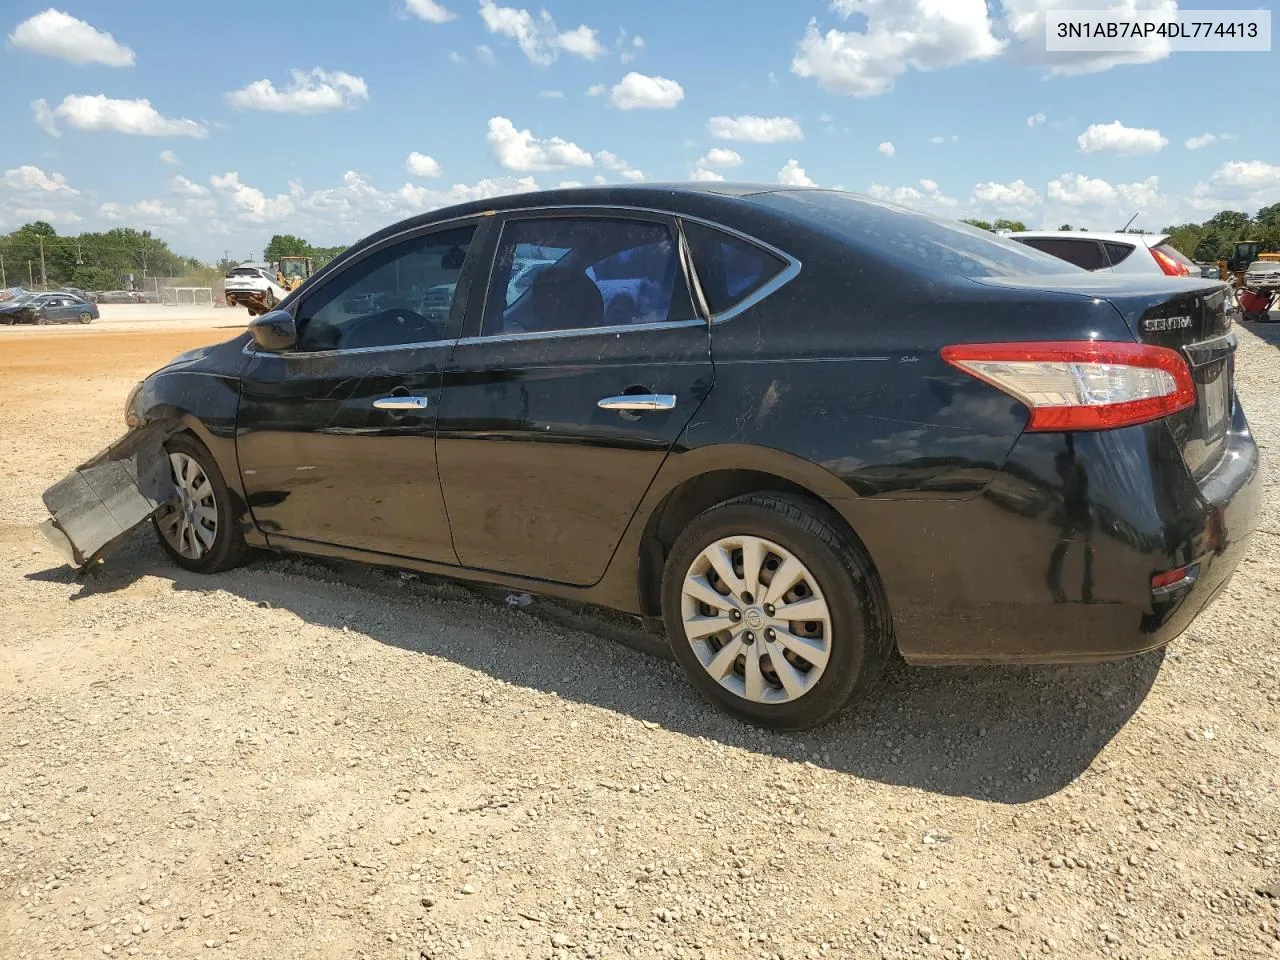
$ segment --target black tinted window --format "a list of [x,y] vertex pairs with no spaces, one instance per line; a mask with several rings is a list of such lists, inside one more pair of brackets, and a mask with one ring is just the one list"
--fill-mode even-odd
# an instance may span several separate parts
[[1091,271],[1110,266],[1102,251],[1101,246],[1097,241],[1084,239],[1044,238],[1025,238],[1022,242],[1067,262]]
[[751,203],[799,217],[875,257],[888,256],[933,271],[969,277],[1017,276],[1072,273],[1074,268],[1052,257],[999,235],[956,221],[936,217],[874,199],[837,191],[817,190],[794,191],[782,190],[752,196]]
[[456,287],[475,227],[466,227],[423,236],[392,245],[344,268],[304,301],[299,311],[299,350],[348,349],[438,341],[445,338]]
[[1105,242],[1104,245],[1110,261],[1111,265],[1117,265],[1122,262],[1133,252],[1134,248],[1132,245],[1118,242]]
[[488,335],[639,325],[692,319],[694,312],[672,234],[664,224],[620,219],[559,218],[538,220],[514,220],[505,225],[496,258],[483,330]]
[[698,223],[686,222],[683,226],[699,281],[712,313],[717,314],[731,309],[779,274],[787,266],[785,261],[752,243]]

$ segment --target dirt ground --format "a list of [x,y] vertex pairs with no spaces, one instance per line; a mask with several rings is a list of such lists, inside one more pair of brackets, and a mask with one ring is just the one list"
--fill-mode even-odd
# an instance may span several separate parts
[[831,726],[802,736],[760,733],[715,713],[696,698],[669,661],[629,648],[617,623],[541,602],[516,610],[460,586],[343,566],[264,557],[248,568],[204,579],[172,567],[143,530],[90,579],[74,578],[38,533],[41,490],[122,430],[122,403],[133,382],[179,350],[232,334],[209,316],[199,322],[41,330],[0,328],[0,957],[53,957],[472,958],[1068,957],[1155,958],[1280,956],[1279,898],[1280,842],[1280,490],[1274,466],[1280,435],[1280,327],[1242,330],[1237,384],[1268,461],[1263,527],[1231,586],[1185,637],[1160,654],[1096,668],[934,670],[896,667],[863,707]]

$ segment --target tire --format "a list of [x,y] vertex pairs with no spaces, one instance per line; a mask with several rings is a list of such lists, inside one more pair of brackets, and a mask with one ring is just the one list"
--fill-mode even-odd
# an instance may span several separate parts
[[[188,434],[178,434],[165,444],[173,471],[189,461],[194,463],[207,482],[209,492],[203,496],[205,488],[197,479],[194,485],[195,495],[182,496],[178,509],[172,508],[153,517],[152,523],[162,548],[176,564],[192,572],[210,574],[242,565],[250,558],[250,550],[243,537],[231,494],[212,456],[200,442]],[[184,526],[181,517],[175,522],[170,518],[188,502],[196,503]],[[211,513],[215,522],[211,531],[207,521]],[[175,476],[175,483],[182,487],[181,482]]]
[[92,314],[86,311],[79,314],[79,322],[83,324],[89,324],[92,320]]
[[263,302],[267,312],[273,310],[277,302],[272,291],[268,290],[265,294]]
[[[862,697],[877,679],[891,654],[892,638],[887,601],[868,555],[839,527],[837,518],[822,506],[789,495],[763,493],[737,498],[705,511],[683,530],[665,563],[662,590],[663,617],[672,652],[694,686],[720,708],[747,722],[776,730],[798,730],[823,724]],[[826,616],[810,622],[772,620],[786,608],[765,603],[771,592],[761,577],[760,596],[739,604],[738,622],[729,621],[725,632],[710,638],[690,638],[690,629],[715,626],[705,613],[711,609],[715,622],[726,622],[723,605],[718,611],[686,592],[686,579],[707,562],[707,551],[717,544],[756,540],[754,550],[765,550],[759,568],[773,578],[795,569],[783,558],[785,553],[803,569],[804,595],[799,580],[782,598],[810,616],[816,602],[825,604]],[[810,642],[814,651],[825,651],[825,665],[797,658],[798,639]],[[739,594],[725,581],[715,577],[722,602],[731,607]],[[746,656],[755,652],[761,670],[754,677],[756,696],[752,697]],[[778,653],[786,657],[790,687],[771,662]],[[704,582],[713,585],[709,567]],[[727,649],[737,643],[738,657]],[[786,630],[786,641],[777,639]]]
[[35,321],[36,325],[48,325],[50,321],[46,313],[41,312],[36,315]]

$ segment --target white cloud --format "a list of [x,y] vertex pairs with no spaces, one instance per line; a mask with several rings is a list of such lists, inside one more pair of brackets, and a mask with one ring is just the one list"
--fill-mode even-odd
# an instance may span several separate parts
[[133,135],[158,136],[182,136],[200,138],[208,136],[207,128],[197,122],[183,118],[168,118],[161,115],[147,99],[113,99],[100,95],[68,95],[58,107],[49,112],[40,100],[34,104],[38,120],[43,112],[50,124],[56,118],[79,130],[90,132],[115,132]]
[[724,181],[725,177],[720,173],[701,167],[695,167],[691,175],[691,179],[695,181],[705,181],[709,182]]
[[104,203],[99,209],[99,215],[108,220],[122,223],[155,226],[163,226],[186,223],[188,219],[176,209],[165,204],[159,200],[143,200],[131,205],[123,205],[116,203]]
[[431,178],[442,176],[443,171],[439,163],[430,156],[415,151],[410,153],[406,159],[406,169],[408,173],[416,177]]
[[476,54],[479,59],[486,63],[493,63],[496,59],[494,52],[490,46],[486,44],[476,46]]
[[1150,63],[1167,57],[1171,49],[1168,40],[1154,34],[1135,43],[1136,49],[1124,51],[1092,51],[1050,52],[1045,49],[1046,28],[1045,13],[1052,10],[1107,10],[1135,15],[1131,19],[1158,22],[1170,21],[1178,10],[1178,0],[1002,0],[1007,31],[1013,38],[1012,55],[1017,62],[1045,65],[1051,75],[1068,75],[1101,72],[1120,65]]
[[1026,118],[1026,123],[1029,128],[1033,128],[1046,122],[1046,115],[1042,112],[1037,112],[1037,113]]
[[941,135],[934,135],[929,138],[929,142],[932,144],[939,145],[951,142],[958,142],[959,136],[954,134],[949,136]]
[[531,63],[543,66],[551,65],[563,51],[591,61],[599,58],[604,52],[596,31],[584,25],[568,31],[560,31],[549,13],[544,8],[536,17],[525,9],[499,6],[492,0],[480,0],[481,19],[489,32],[514,40]]
[[581,181],[573,180],[559,181],[558,187],[562,189],[580,188],[584,185]]
[[600,83],[591,85],[586,91],[586,95],[594,97],[601,96],[606,93],[608,88],[605,84]]
[[24,165],[6,171],[0,181],[6,188],[19,193],[52,197],[67,198],[78,195],[80,191],[69,186],[61,173],[46,174],[44,170],[33,165]]
[[163,163],[171,165],[179,165],[180,161],[175,152],[169,149],[165,149],[159,154],[159,158]]
[[921,189],[908,186],[893,188],[873,182],[866,192],[873,198],[890,202],[921,211],[947,216],[957,216],[958,201],[940,192],[937,183],[931,180],[920,180]]
[[989,182],[978,183],[973,190],[972,201],[984,208],[1003,214],[1027,214],[1042,203],[1042,196],[1020,178],[1009,183]]
[[539,92],[539,97],[543,99],[549,99],[558,100],[566,98],[564,92],[560,90],[543,90]]
[[886,141],[880,143],[877,149],[882,154],[887,157],[892,158],[896,156],[896,146],[890,141]]
[[209,195],[209,189],[201,184],[196,183],[181,175],[177,175],[172,178],[170,182],[171,191],[178,195],[186,197],[201,197]]
[[1192,151],[1201,149],[1212,144],[1218,139],[1217,135],[1209,132],[1204,134],[1192,137],[1186,140],[1184,144],[1187,149]]
[[638,56],[638,51],[642,50],[645,46],[645,42],[642,36],[636,35],[633,39],[631,45],[632,49],[624,49],[620,56],[622,63],[628,64],[634,61]]
[[1280,165],[1255,160],[1242,162],[1236,161],[1225,163],[1213,175],[1210,181],[1216,184],[1229,187],[1237,187],[1253,190],[1280,187]]
[[37,125],[49,135],[55,137],[60,137],[61,133],[57,125],[56,118],[45,99],[41,98],[33,101],[31,105]]
[[811,179],[796,159],[790,159],[778,173],[777,178],[779,183],[787,186],[808,187],[817,186],[816,182]]
[[406,0],[405,9],[407,13],[419,19],[436,24],[442,24],[452,20],[458,16],[435,0]]
[[603,168],[617,173],[625,179],[632,181],[641,181],[646,178],[643,172],[631,166],[628,162],[608,151],[600,151],[595,154],[595,158]]
[[494,117],[489,120],[487,139],[499,164],[505,169],[521,172],[555,170],[570,166],[592,167],[594,162],[590,154],[575,144],[558,137],[543,139],[534,137],[529,129],[517,130],[512,122],[504,117]]
[[465,64],[467,59],[457,52],[455,51],[450,51],[448,56],[451,62],[455,64]]
[[43,221],[53,224],[63,223],[70,224],[82,222],[83,218],[74,212],[67,209],[57,209],[46,207],[28,207],[24,206],[15,208],[11,211],[17,222],[24,222]]
[[114,67],[126,67],[135,65],[135,55],[133,50],[115,40],[111,34],[97,30],[88,23],[54,8],[50,8],[19,24],[9,36],[9,42],[14,46],[82,65],[96,63]]
[[969,61],[988,59],[1000,53],[1005,43],[995,36],[985,0],[832,0],[833,10],[847,18],[858,13],[866,18],[863,33],[830,29],[824,34],[819,31],[816,19],[811,20],[792,63],[792,72],[801,77],[815,79],[825,91],[865,98],[885,93],[908,67],[923,71],[952,67]]
[[740,166],[745,162],[742,157],[737,151],[727,148],[713,147],[702,157],[696,161],[696,166],[707,168],[728,168]]
[[281,194],[269,199],[260,189],[241,183],[237,172],[231,171],[223,175],[213,175],[209,181],[217,191],[231,202],[240,220],[249,223],[263,223],[280,221],[294,214],[296,208],[289,194]]
[[1168,141],[1158,130],[1143,128],[1130,128],[1117,121],[1105,124],[1092,124],[1077,139],[1079,150],[1085,153],[1096,153],[1100,152],[1128,156],[1159,152],[1167,145]]
[[291,82],[286,89],[277,89],[270,79],[258,80],[225,96],[234,107],[266,111],[309,114],[357,107],[369,99],[368,87],[362,78],[342,71],[328,71],[318,67],[309,71],[297,69],[291,70]]
[[722,116],[712,117],[707,124],[710,134],[719,139],[760,143],[768,143],[804,140],[804,135],[801,126],[795,119],[788,117],[763,117],[748,115],[734,117]]
[[1159,178],[1155,176],[1148,177],[1141,181],[1125,184],[1113,184],[1103,179],[1068,173],[1050,181],[1048,185],[1048,198],[1056,203],[1071,207],[1095,208],[1099,213],[1115,213],[1127,212],[1129,216],[1138,211],[1150,214],[1166,202],[1159,191]]
[[611,91],[611,103],[620,110],[645,109],[666,109],[673,108],[684,99],[684,90],[678,82],[660,76],[647,76],[634,71],[627,74]]

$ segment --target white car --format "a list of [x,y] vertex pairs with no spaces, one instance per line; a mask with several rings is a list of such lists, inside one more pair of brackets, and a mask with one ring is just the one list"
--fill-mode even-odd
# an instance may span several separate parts
[[229,306],[245,306],[252,316],[270,311],[289,294],[277,283],[275,274],[269,266],[250,263],[244,263],[231,269],[224,278],[224,297]]
[[1090,271],[1123,274],[1162,274],[1172,276],[1201,277],[1201,268],[1168,243],[1169,234],[1108,233],[1075,231],[1024,231],[1005,234],[1008,238],[1035,248]]

